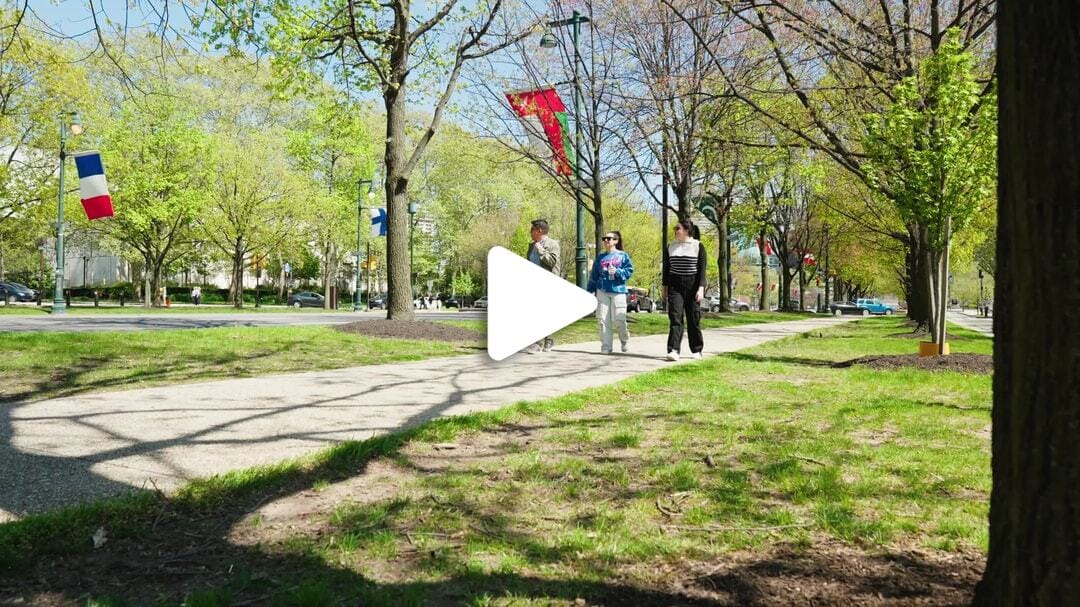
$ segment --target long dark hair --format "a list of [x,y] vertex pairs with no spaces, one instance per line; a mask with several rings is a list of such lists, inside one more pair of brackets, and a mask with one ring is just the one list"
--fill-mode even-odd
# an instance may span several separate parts
[[620,251],[624,251],[623,242],[623,238],[620,231],[615,230],[611,230],[607,233],[615,235],[617,239],[616,242],[615,248]]
[[700,241],[700,229],[688,219],[680,219],[677,223],[690,237]]

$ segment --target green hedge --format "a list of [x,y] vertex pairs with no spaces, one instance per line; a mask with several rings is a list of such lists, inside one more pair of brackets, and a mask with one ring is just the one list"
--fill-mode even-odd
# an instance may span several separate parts
[[[74,301],[93,301],[96,290],[100,300],[109,300],[118,301],[122,297],[128,301],[133,301],[135,297],[135,290],[131,283],[119,283],[104,287],[81,287],[64,289],[67,296]],[[227,303],[229,290],[221,288],[202,286],[202,303]],[[170,301],[180,303],[191,303],[191,291],[194,286],[167,287],[167,293]],[[285,302],[277,297],[277,289],[270,288],[260,289],[260,302],[269,305],[284,304]],[[245,303],[254,304],[256,300],[256,289],[245,289],[243,296]]]

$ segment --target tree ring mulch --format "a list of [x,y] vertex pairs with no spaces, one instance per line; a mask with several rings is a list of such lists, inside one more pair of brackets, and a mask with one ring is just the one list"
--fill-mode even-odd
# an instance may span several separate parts
[[979,374],[993,374],[993,359],[991,355],[965,353],[958,353],[944,356],[921,357],[917,354],[897,355],[870,355],[832,364],[837,368],[848,368],[856,365],[885,370],[907,368],[913,368],[932,371],[949,371]]
[[481,332],[452,325],[422,320],[396,320],[382,319],[380,320],[362,321],[339,325],[333,327],[340,331],[376,337],[418,340],[430,340],[443,342],[464,343],[475,345],[483,345],[486,336]]

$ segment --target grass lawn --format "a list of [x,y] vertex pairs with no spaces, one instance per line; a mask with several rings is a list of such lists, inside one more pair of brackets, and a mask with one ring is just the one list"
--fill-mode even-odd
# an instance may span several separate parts
[[[322,327],[250,327],[119,332],[1,332],[8,355],[0,359],[0,402],[27,399],[41,399],[96,390],[135,388],[203,380],[350,367],[476,352],[483,344],[472,347],[428,341],[408,341],[358,336]],[[756,322],[794,320],[803,316],[795,314],[741,313],[706,318],[703,325],[709,328]],[[597,340],[595,319],[581,320],[556,334],[561,343]],[[666,315],[637,315],[633,331],[638,334],[667,332]],[[485,320],[438,321],[485,332]]]
[[[446,419],[365,442],[344,444],[302,461],[226,475],[195,483],[169,499],[152,493],[33,517],[0,528],[0,590],[33,600],[47,595],[106,606],[160,601],[164,604],[394,605],[791,604],[889,604],[958,604],[968,602],[988,542],[990,375],[831,366],[866,354],[911,353],[916,343],[900,319],[881,318],[852,323],[697,362],[680,364],[616,384],[538,403],[522,403],[491,413]],[[957,328],[952,334],[953,351],[990,354],[991,339]],[[95,552],[89,538],[100,527],[111,539]]]
[[[707,329],[758,323],[791,321],[809,318],[810,314],[773,312],[743,312],[724,314],[705,314],[702,319],[702,328]],[[662,313],[636,313],[629,315],[629,329],[632,339],[634,335],[667,334],[669,325],[667,315]],[[590,316],[574,323],[557,332],[554,337],[558,343],[575,343],[599,340],[598,325],[594,317]],[[486,333],[486,321],[480,320],[443,321],[444,322]]]
[[0,402],[27,399],[42,399],[96,390],[144,387],[201,380],[244,377],[265,374],[306,371],[413,360],[478,351],[475,347],[431,341],[411,341],[368,337],[339,331],[323,326],[308,327],[251,327],[113,332],[1,332],[5,353],[0,359]]

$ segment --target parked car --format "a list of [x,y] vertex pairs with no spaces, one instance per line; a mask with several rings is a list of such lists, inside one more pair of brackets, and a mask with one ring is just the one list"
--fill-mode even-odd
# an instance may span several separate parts
[[[862,314],[864,311],[857,306],[854,301],[834,301],[829,304],[829,310],[831,314],[838,316],[845,314]],[[868,310],[865,315],[869,315]]]
[[735,299],[731,299],[729,302],[729,306],[732,311],[738,311],[743,312],[750,311],[750,307],[749,303],[739,301]]
[[856,300],[856,306],[863,310],[867,310],[870,314],[881,315],[892,315],[896,309],[896,307],[882,302],[878,299],[864,298]]
[[0,283],[0,301],[30,302],[36,300],[37,292],[19,283],[6,281]]
[[656,307],[654,300],[650,296],[648,292],[644,289],[629,286],[627,294],[627,312],[643,312],[652,313]]
[[485,296],[483,296],[474,301],[473,306],[474,308],[483,309],[487,309],[488,305],[488,298]]
[[287,305],[294,308],[311,307],[321,308],[324,307],[324,299],[323,295],[317,293],[306,291],[294,293],[287,298]]
[[372,297],[369,302],[369,309],[385,309],[387,305],[387,299],[385,295],[379,294]]
[[459,308],[460,304],[459,300],[453,296],[445,296],[443,300],[442,306],[445,308]]
[[[702,300],[701,305],[703,311],[716,312],[721,312],[721,301],[720,296],[715,295]],[[729,309],[732,311],[749,311],[750,307],[749,304],[733,299],[729,299]]]

